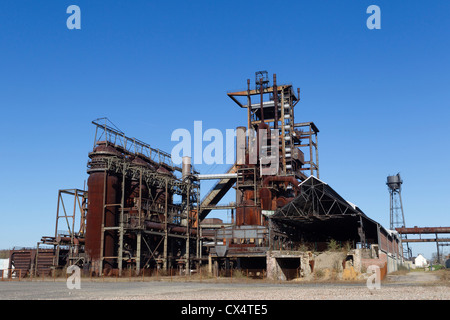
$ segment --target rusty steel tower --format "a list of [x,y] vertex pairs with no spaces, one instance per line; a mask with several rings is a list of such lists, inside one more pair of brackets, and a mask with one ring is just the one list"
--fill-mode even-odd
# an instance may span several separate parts
[[[401,178],[399,172],[395,175],[387,177],[387,185],[389,190],[390,198],[390,229],[394,230],[397,228],[405,228],[406,226],[405,219],[402,202],[401,191],[401,186],[403,182]],[[403,256],[409,259],[412,255],[411,249],[406,241],[405,240],[403,250]],[[402,233],[402,239],[406,240],[406,235]]]

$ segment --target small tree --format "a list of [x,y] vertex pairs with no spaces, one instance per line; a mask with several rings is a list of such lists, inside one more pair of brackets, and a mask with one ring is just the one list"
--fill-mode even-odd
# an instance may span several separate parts
[[341,249],[340,245],[336,240],[332,239],[328,242],[328,250],[333,251],[339,251]]

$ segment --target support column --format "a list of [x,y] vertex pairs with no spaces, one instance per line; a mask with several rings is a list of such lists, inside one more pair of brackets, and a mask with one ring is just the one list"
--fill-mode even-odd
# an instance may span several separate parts
[[437,254],[437,264],[441,263],[440,262],[440,257],[439,244],[438,239],[438,235],[436,232],[435,236],[436,234],[436,238]]
[[285,110],[284,103],[285,105],[284,96],[284,90],[285,89],[281,90],[281,124],[281,129],[282,153],[282,166],[283,174],[286,175],[286,164],[285,139],[285,114]]
[[197,241],[197,250],[196,248],[197,254],[197,258],[199,262],[199,265],[201,265],[202,252],[201,247],[202,247],[201,240],[201,232],[199,215],[200,213],[200,192],[198,187],[196,192],[197,202],[197,213],[196,217],[197,229],[197,233],[196,237]]
[[163,270],[167,270],[168,266],[168,231],[167,227],[168,219],[168,181],[166,178],[165,183],[165,201],[164,222],[164,238],[163,259]]
[[213,271],[212,268],[213,270],[212,263],[212,257],[210,253],[208,256],[208,273],[211,275]]
[[[58,193],[57,212],[56,222],[55,227],[55,239],[57,239],[58,233],[59,214],[59,210],[61,195],[61,190],[59,190]],[[56,247],[56,252],[54,260],[54,265],[57,267],[59,267],[59,263],[60,247],[59,242],[58,245]]]
[[247,92],[248,93],[247,98],[247,106],[248,124],[247,128],[248,132],[250,131],[251,127],[251,104],[250,87],[250,79],[247,79],[247,83],[248,87]]
[[217,277],[219,276],[219,264],[217,259],[215,260],[214,261],[214,266],[213,268],[214,276]]
[[187,217],[186,228],[187,232],[186,237],[186,274],[190,274],[190,185],[188,185],[187,188],[187,200],[186,209]]
[[309,127],[309,139],[310,163],[310,175],[313,176],[314,174],[314,167],[315,165],[313,159],[313,148],[312,133],[313,135],[312,130],[311,124]]
[[319,175],[319,161],[318,144],[318,136],[316,132],[315,137],[315,141],[316,147],[315,145],[316,161],[316,172],[318,180],[320,178]]
[[118,262],[119,276],[123,275],[122,274],[123,258],[123,248],[124,230],[124,226],[123,221],[124,217],[125,195],[125,178],[126,166],[124,162],[123,166],[122,179],[121,210],[120,209],[119,225],[119,237],[118,258]]
[[137,233],[137,241],[136,245],[137,247],[136,262],[136,275],[138,276],[140,273],[141,255],[141,241],[142,233],[140,229]]
[[142,218],[142,170],[140,170],[139,185],[139,202],[138,206],[139,224],[139,229],[137,233],[136,252],[136,275],[138,276],[140,272],[141,256],[141,251],[142,223],[143,219]]

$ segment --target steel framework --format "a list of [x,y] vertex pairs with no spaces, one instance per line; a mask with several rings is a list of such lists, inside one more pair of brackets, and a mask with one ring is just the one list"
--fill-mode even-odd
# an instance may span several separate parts
[[[311,176],[299,185],[301,192],[296,198],[277,210],[271,218],[273,222],[278,224],[278,230],[285,224],[296,227],[297,236],[291,234],[292,238],[300,237],[306,241],[325,241],[331,239],[342,241],[356,241],[360,243],[362,247],[367,247],[371,243],[375,243],[377,238],[376,231],[376,222],[370,219],[356,206],[345,200],[328,185],[314,176]],[[320,224],[320,229],[315,226]]]
[[[419,235],[419,239],[405,239],[401,241],[408,243],[427,242],[436,242],[437,252],[437,260],[440,261],[442,259],[439,247],[441,247],[449,245],[450,239],[449,237],[445,238],[439,238],[438,234],[450,234],[450,227],[418,227],[416,226],[408,228],[406,227],[396,228],[396,231],[400,234],[404,236],[414,234]],[[435,238],[421,238],[425,234],[431,234],[435,235]]]
[[[58,193],[55,228],[55,233],[54,237],[42,237],[38,247],[41,244],[54,246],[54,267],[58,267],[68,265],[77,264],[84,261],[83,249],[86,226],[87,204],[87,191],[78,189],[60,189]],[[68,229],[60,230],[61,222]],[[72,207],[67,207],[68,204]],[[40,258],[37,255],[36,259]]]
[[[390,197],[390,229],[393,230],[397,228],[401,228],[406,226],[401,194],[401,186],[403,182],[401,178],[399,172],[396,176],[387,176],[387,183],[389,191]],[[403,256],[409,259],[412,255],[412,251],[408,243],[406,234],[400,234],[402,238],[403,248]]]
[[[120,276],[126,262],[127,268],[134,264],[137,274],[151,262],[165,269],[175,260],[178,265],[183,264],[186,270],[190,270],[193,259],[201,263],[201,233],[197,214],[200,210],[199,195],[199,184],[191,173],[185,177],[178,178],[171,172],[176,171],[182,172],[182,168],[174,165],[169,154],[161,150],[152,148],[147,144],[137,139],[128,137],[105,119],[100,119],[106,122],[92,121],[96,128],[94,143],[94,151],[90,153],[91,160],[88,164],[88,174],[95,174],[98,182],[98,173],[103,174],[103,189],[95,189],[103,192],[103,204],[94,208],[101,211],[99,270],[103,271],[105,266],[116,265]],[[180,241],[184,241],[184,255],[179,255],[177,259],[173,250],[180,250]],[[115,188],[113,192],[121,198],[117,201],[108,196],[111,188]],[[174,194],[182,199],[180,203],[172,203]],[[112,177],[119,187],[115,187],[108,182]],[[105,240],[113,238],[114,243],[107,246]],[[163,203],[157,196],[163,194]],[[114,216],[114,221],[109,217],[112,211]],[[148,190],[147,195],[143,196],[143,190]],[[112,244],[115,248],[111,249]]]

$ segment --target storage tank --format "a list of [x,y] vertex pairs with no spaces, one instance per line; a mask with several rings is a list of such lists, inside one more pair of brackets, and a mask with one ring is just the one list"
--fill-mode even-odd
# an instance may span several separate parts
[[392,190],[396,190],[400,189],[401,185],[403,181],[402,181],[399,173],[396,175],[392,176],[388,176],[387,179],[387,183],[388,187]]
[[[103,216],[103,212],[105,212],[104,219],[104,226],[107,227],[115,226],[118,214],[118,206],[106,206],[105,211],[103,209],[104,199],[106,204],[115,204],[119,203],[120,187],[121,182],[118,177],[105,171],[105,158],[115,156],[120,157],[123,155],[113,147],[105,142],[100,142],[89,155],[90,160],[87,172],[89,176],[87,183],[88,191],[88,209],[86,221],[85,250],[87,257],[91,264],[91,270],[100,275],[101,241],[101,232]],[[116,239],[116,235],[114,231],[105,232],[104,245],[104,256],[109,257],[114,256]],[[111,263],[111,260],[105,260],[106,263]]]

